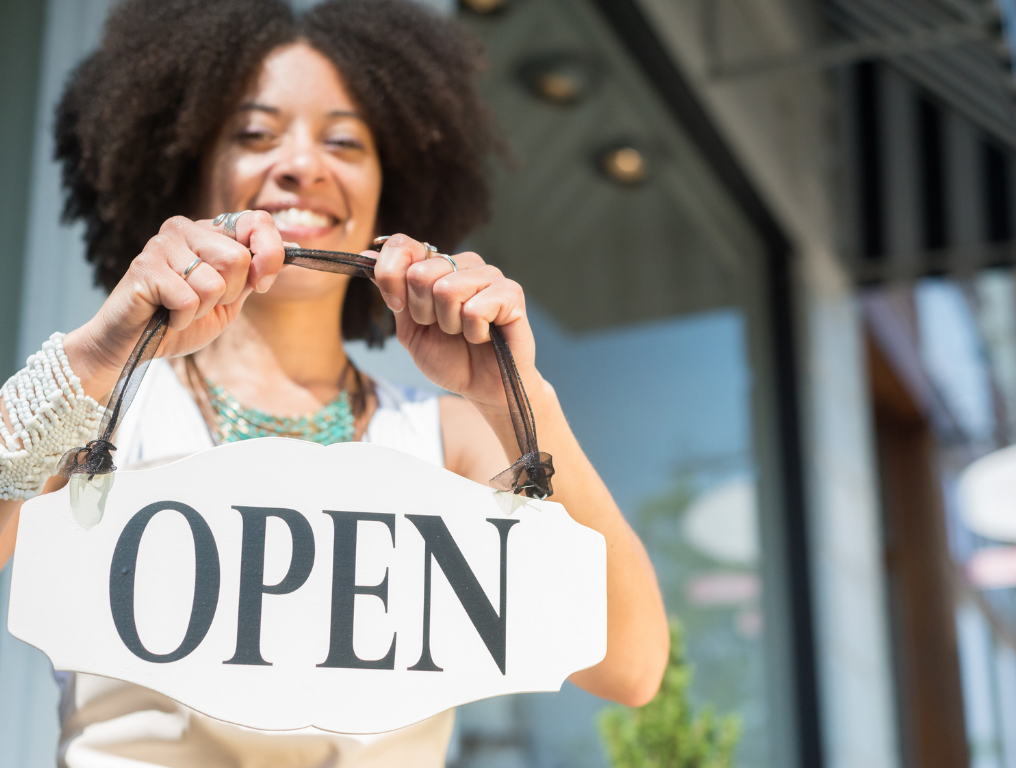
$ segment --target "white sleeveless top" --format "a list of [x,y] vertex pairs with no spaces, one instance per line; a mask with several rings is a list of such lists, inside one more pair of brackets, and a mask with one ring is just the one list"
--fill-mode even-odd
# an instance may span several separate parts
[[[60,711],[62,726],[58,765],[62,768],[286,768],[439,768],[443,765],[454,721],[453,709],[407,728],[376,735],[342,735],[311,728],[283,732],[261,731],[234,725],[207,717],[147,688],[103,677],[72,673],[56,673],[63,693]],[[157,465],[209,448],[214,444],[200,410],[167,361],[154,360],[117,434],[116,464],[125,469]],[[400,450],[440,466],[445,465],[437,397],[377,382],[378,405],[363,440]]]

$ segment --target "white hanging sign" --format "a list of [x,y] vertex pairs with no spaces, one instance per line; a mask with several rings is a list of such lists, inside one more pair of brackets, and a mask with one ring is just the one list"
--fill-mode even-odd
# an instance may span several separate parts
[[602,535],[573,521],[558,503],[511,498],[405,454],[371,444],[351,443],[326,447],[295,440],[266,438],[225,445],[155,469],[117,472],[99,521],[74,519],[69,488],[28,501],[21,512],[8,618],[10,633],[47,653],[56,667],[119,679],[151,688],[212,717],[257,729],[284,730],[312,726],[343,733],[373,733],[397,729],[472,700],[516,692],[558,690],[567,675],[600,662],[606,652],[606,549]]

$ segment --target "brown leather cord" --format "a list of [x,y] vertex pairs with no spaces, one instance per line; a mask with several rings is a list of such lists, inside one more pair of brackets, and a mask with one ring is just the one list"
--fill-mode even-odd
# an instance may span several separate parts
[[[496,489],[537,498],[545,498],[553,493],[551,478],[554,473],[552,457],[538,448],[534,416],[510,349],[500,329],[491,325],[490,332],[491,341],[499,367],[517,442],[522,455],[513,465],[489,482]],[[111,452],[117,449],[111,440],[129,407],[168,329],[169,311],[161,306],[149,322],[122,371],[100,424],[99,436],[84,447],[73,449],[63,456],[59,473],[63,476],[86,473],[91,476],[115,471]],[[376,259],[358,254],[286,247],[285,263],[310,269],[350,275],[373,279]],[[363,393],[363,381],[354,366],[358,392]]]

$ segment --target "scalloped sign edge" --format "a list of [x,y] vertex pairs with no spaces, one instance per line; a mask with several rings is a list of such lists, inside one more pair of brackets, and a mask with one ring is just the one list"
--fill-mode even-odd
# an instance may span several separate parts
[[22,509],[13,568],[8,623],[10,634],[48,654],[55,668],[108,677],[150,688],[215,719],[262,730],[293,730],[311,726],[338,733],[380,733],[411,725],[455,706],[503,694],[558,690],[570,674],[597,664],[606,654],[606,544],[602,535],[574,521],[559,503],[510,497],[404,453],[364,442],[326,446],[279,438],[261,438],[217,447],[155,468],[116,473],[101,520],[88,530],[74,519],[68,488],[31,499]]

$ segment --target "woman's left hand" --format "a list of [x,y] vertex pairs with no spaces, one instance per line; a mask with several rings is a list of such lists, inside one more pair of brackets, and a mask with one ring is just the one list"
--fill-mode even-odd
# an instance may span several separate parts
[[521,287],[475,253],[467,252],[451,256],[457,267],[456,272],[446,258],[430,252],[422,243],[400,233],[386,241],[377,259],[375,280],[387,305],[395,314],[398,339],[409,352],[422,372],[438,386],[467,398],[482,410],[507,407],[499,366],[489,343],[489,326],[498,325],[505,337],[526,387],[539,383],[539,375],[535,368],[535,343],[526,313],[525,298]]

